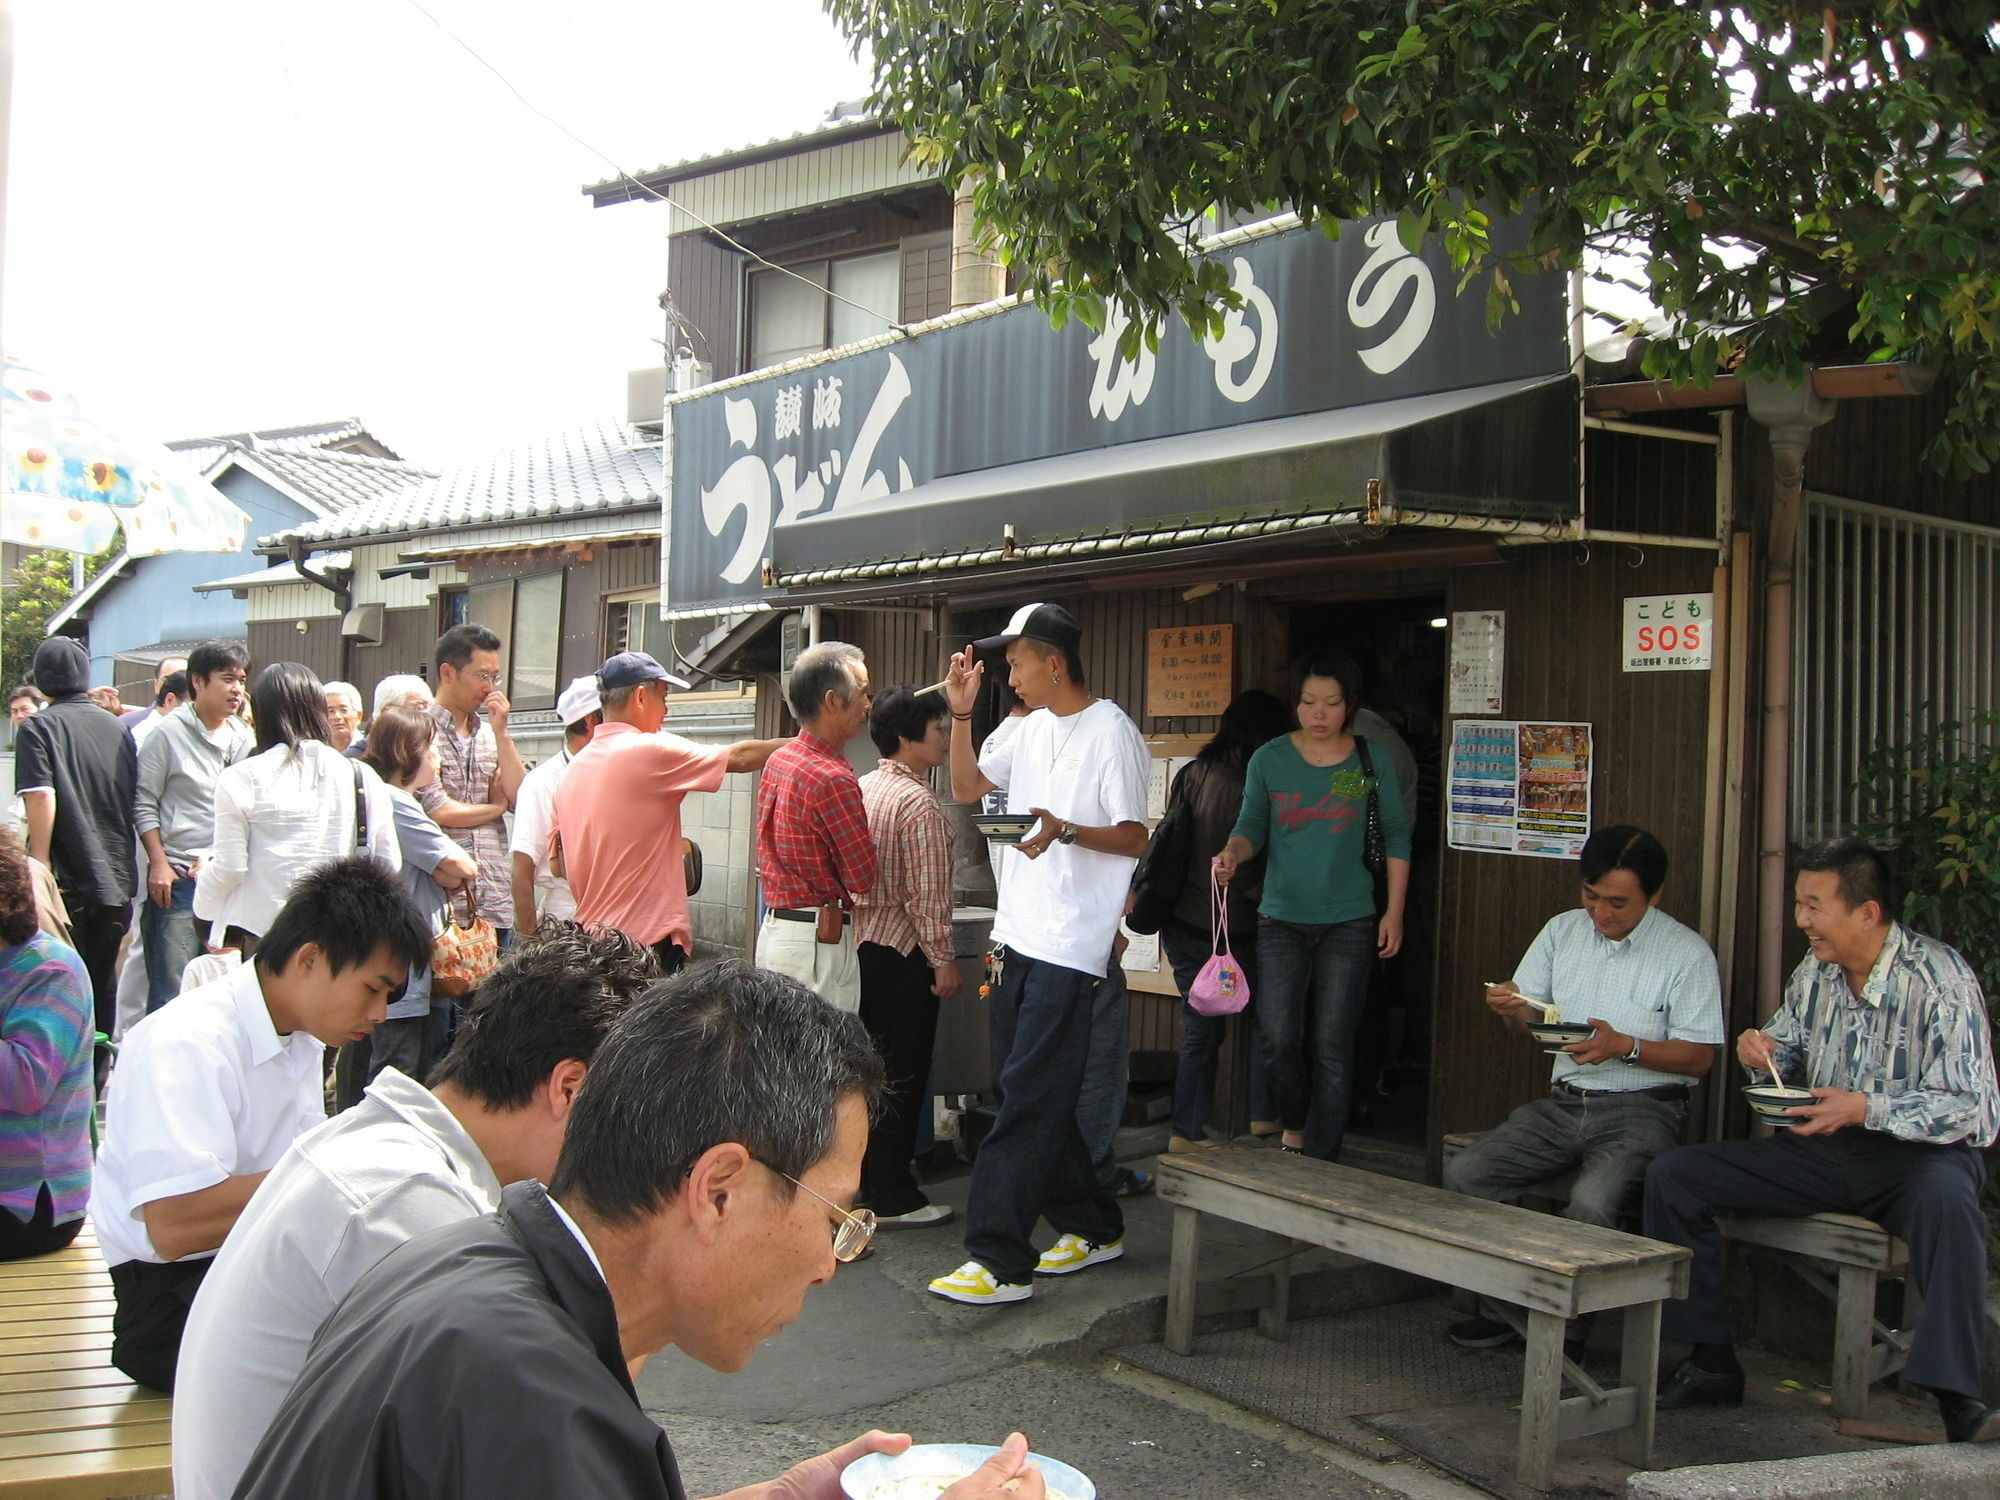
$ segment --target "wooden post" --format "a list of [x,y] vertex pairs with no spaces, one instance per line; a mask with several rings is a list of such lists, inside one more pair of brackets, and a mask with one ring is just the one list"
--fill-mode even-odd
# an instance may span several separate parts
[[1877,1273],[1870,1269],[1851,1265],[1839,1266],[1832,1373],[1832,1408],[1837,1416],[1857,1418],[1865,1417],[1871,1373],[1870,1366]]
[[1527,1349],[1523,1375],[1517,1479],[1526,1487],[1545,1491],[1550,1488],[1558,1430],[1564,1335],[1568,1321],[1558,1314],[1528,1310]]
[[1270,1340],[1283,1342],[1287,1336],[1291,1274],[1291,1260],[1300,1243],[1285,1236],[1277,1236],[1286,1253],[1272,1267],[1272,1291],[1269,1303],[1259,1309],[1257,1322],[1260,1334]]
[[1655,1301],[1628,1306],[1624,1312],[1620,1383],[1634,1392],[1635,1402],[1632,1424],[1618,1430],[1614,1441],[1617,1457],[1636,1468],[1647,1469],[1653,1466],[1659,1350],[1662,1303]]
[[1191,1355],[1196,1301],[1200,1215],[1198,1210],[1177,1203],[1174,1207],[1166,1314],[1163,1344],[1171,1353]]

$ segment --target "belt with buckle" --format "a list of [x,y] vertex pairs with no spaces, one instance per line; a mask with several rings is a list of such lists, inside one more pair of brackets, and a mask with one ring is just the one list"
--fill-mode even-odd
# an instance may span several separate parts
[[[817,923],[819,915],[818,908],[801,909],[773,908],[768,910],[767,915],[778,920],[806,923]],[[841,913],[841,921],[844,926],[851,920],[851,914],[844,909]]]
[[1552,1086],[1555,1091],[1575,1097],[1590,1099],[1636,1095],[1675,1102],[1685,1101],[1691,1095],[1691,1086],[1674,1084],[1651,1086],[1627,1090],[1609,1089],[1586,1089],[1578,1087],[1566,1080],[1556,1080]]

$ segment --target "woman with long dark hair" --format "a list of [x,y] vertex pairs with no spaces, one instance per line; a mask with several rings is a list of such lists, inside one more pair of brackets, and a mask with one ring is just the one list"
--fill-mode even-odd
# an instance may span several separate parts
[[346,757],[330,745],[323,686],[313,671],[296,662],[268,665],[254,680],[249,694],[257,735],[255,753],[220,773],[215,786],[215,847],[197,877],[194,914],[211,923],[210,949],[247,946],[262,935],[282,907],[294,880],[319,863],[355,852],[370,853],[393,869],[400,869],[401,857],[392,804],[376,771]]
[[[1354,1083],[1354,1037],[1366,1000],[1372,962],[1399,951],[1411,849],[1409,825],[1398,784],[1386,760],[1350,729],[1361,706],[1361,673],[1352,658],[1337,650],[1315,650],[1302,657],[1291,671],[1297,730],[1266,743],[1249,760],[1241,815],[1212,868],[1225,884],[1259,853],[1266,859],[1258,922],[1259,1028],[1269,1050],[1272,1090],[1286,1149],[1325,1159],[1335,1158],[1347,1123]],[[1384,855],[1380,872],[1369,868],[1367,831],[1371,801],[1375,805]]]
[[[1213,950],[1213,911],[1210,890],[1212,857],[1226,844],[1240,813],[1248,764],[1255,751],[1291,727],[1285,704],[1269,693],[1252,688],[1236,696],[1225,708],[1216,733],[1177,778],[1173,795],[1188,801],[1193,823],[1184,889],[1159,934],[1178,988],[1184,998]],[[1203,1015],[1184,1001],[1184,1032],[1174,1086],[1170,1152],[1185,1152],[1210,1148],[1207,1126],[1213,1098],[1218,1054],[1229,1026],[1229,1017]],[[1261,862],[1254,861],[1226,889],[1226,922],[1231,944],[1249,979],[1253,1008],[1243,1013],[1253,1027],[1256,998],[1256,923],[1262,879]],[[1266,1053],[1252,1031],[1249,1104],[1253,1134],[1277,1134],[1270,1100]]]
[[93,1105],[93,1003],[89,977],[77,952],[41,930],[28,855],[11,830],[0,830],[0,1261],[46,1254],[68,1245],[81,1229],[89,1195],[91,1171],[90,1122]]

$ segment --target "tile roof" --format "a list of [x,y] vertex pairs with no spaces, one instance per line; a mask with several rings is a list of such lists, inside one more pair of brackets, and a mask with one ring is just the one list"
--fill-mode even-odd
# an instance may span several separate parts
[[700,156],[689,157],[633,173],[585,185],[582,192],[605,201],[616,201],[622,196],[632,196],[631,182],[657,183],[663,180],[682,180],[756,159],[793,154],[791,149],[813,150],[821,136],[866,134],[895,128],[869,112],[864,101],[844,101],[834,107],[819,123],[800,131]]
[[436,479],[383,494],[331,515],[258,540],[259,550],[280,550],[293,538],[313,544],[416,534],[456,528],[497,525],[626,509],[658,502],[662,472],[659,442],[644,443],[627,424],[606,418],[525,444],[448,472]]
[[258,464],[274,472],[290,486],[332,513],[383,498],[439,478],[438,473],[407,463],[348,454],[311,450],[291,451],[264,448],[249,456]]
[[192,450],[214,448],[232,444],[254,449],[298,452],[329,448],[338,443],[364,439],[380,444],[359,417],[349,417],[329,422],[224,434],[171,441],[165,445],[174,450]]

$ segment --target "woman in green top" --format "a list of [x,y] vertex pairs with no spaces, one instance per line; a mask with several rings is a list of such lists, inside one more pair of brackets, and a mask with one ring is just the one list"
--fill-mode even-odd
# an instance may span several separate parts
[[[1337,1155],[1352,1097],[1354,1037],[1366,998],[1372,962],[1399,951],[1410,856],[1409,822],[1396,779],[1378,769],[1365,739],[1348,730],[1360,703],[1361,676],[1351,657],[1323,649],[1303,656],[1291,672],[1299,729],[1265,745],[1249,759],[1241,814],[1228,842],[1212,863],[1217,878],[1226,884],[1241,864],[1267,853],[1258,927],[1258,1023],[1270,1057],[1272,1090],[1286,1149],[1328,1160]],[[1386,852],[1386,894],[1379,908],[1364,852],[1368,800],[1377,801]]]

